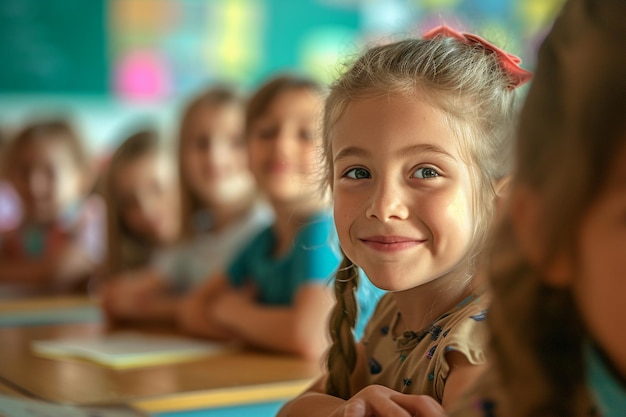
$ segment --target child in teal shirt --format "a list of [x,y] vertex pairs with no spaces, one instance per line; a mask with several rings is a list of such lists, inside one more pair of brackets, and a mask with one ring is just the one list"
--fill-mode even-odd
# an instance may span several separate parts
[[[182,329],[192,334],[217,339],[237,340],[262,349],[289,353],[316,360],[320,359],[328,346],[327,321],[334,302],[329,284],[339,265],[340,255],[328,200],[320,189],[320,152],[321,140],[316,133],[318,120],[322,107],[322,89],[312,81],[289,76],[280,76],[268,82],[255,93],[248,104],[246,120],[246,137],[252,171],[274,212],[275,222],[255,237],[238,255],[223,274],[212,277],[183,303],[179,317]],[[362,292],[361,320],[366,320],[377,301],[380,291]]]

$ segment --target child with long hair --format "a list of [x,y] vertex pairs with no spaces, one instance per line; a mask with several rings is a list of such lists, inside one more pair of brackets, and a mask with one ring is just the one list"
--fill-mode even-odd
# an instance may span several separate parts
[[626,15],[626,3],[612,0],[572,0],[566,3],[539,52],[536,76],[521,115],[514,177],[507,214],[498,230],[491,255],[491,281],[493,300],[487,322],[492,333],[490,367],[456,416],[509,417],[621,417],[626,415],[626,336],[623,330],[626,313],[626,78],[626,32],[623,22]]
[[[333,193],[335,222],[344,259],[335,280],[336,305],[331,318],[332,346],[328,355],[328,373],[305,393],[282,408],[281,416],[409,416],[418,413],[417,395],[428,395],[448,409],[464,388],[483,370],[486,335],[483,319],[489,302],[483,286],[484,266],[478,259],[486,240],[500,190],[508,173],[508,159],[515,117],[515,88],[529,79],[530,74],[518,66],[519,60],[474,35],[460,33],[442,26],[426,34],[423,39],[410,39],[368,49],[333,86],[326,102],[324,128],[328,174]],[[352,332],[355,288],[358,284],[358,267],[378,287],[390,292],[381,299],[360,343],[355,343]]]
[[118,147],[110,159],[103,180],[103,190],[108,211],[107,225],[108,239],[107,262],[104,266],[98,291],[103,309],[111,319],[118,319],[141,307],[148,317],[165,314],[176,307],[164,297],[159,297],[159,304],[153,302],[152,297],[139,294],[156,292],[152,277],[159,274],[150,266],[152,260],[167,252],[179,239],[181,226],[180,215],[180,202],[175,163],[165,143],[160,140],[155,130],[139,130],[126,138]]
[[177,232],[166,248],[150,255],[150,261],[141,268],[130,268],[114,271],[102,293],[103,304],[112,319],[174,321],[180,298],[217,270],[221,270],[247,240],[271,220],[271,214],[259,197],[247,163],[247,152],[243,137],[244,115],[242,97],[231,88],[216,86],[201,93],[187,105],[181,120],[178,144],[178,175],[171,173],[169,178],[178,179],[176,212],[166,219],[164,215],[153,216],[155,221],[161,224],[176,222]]
[[180,233],[180,203],[176,169],[176,165],[166,145],[154,130],[146,129],[136,131],[123,140],[109,160],[103,180],[103,191],[108,210],[108,249],[105,275],[112,276],[147,265],[157,248],[170,246],[178,240]]
[[328,280],[339,264],[339,257],[333,244],[335,235],[327,199],[320,195],[318,178],[320,169],[319,150],[321,139],[317,133],[317,124],[322,106],[322,88],[313,81],[289,75],[275,77],[259,88],[249,101],[246,118],[246,135],[251,169],[260,188],[264,192],[274,211],[275,219],[274,223],[254,237],[222,273],[210,279],[205,286],[192,294],[181,310],[180,323],[185,331],[205,337],[223,339],[236,339],[258,348],[294,354],[309,358],[319,358],[328,345],[325,335],[328,314],[332,306],[332,295],[327,285]]
[[90,161],[77,130],[67,120],[55,119],[32,122],[23,127],[6,145],[2,163],[5,174],[20,199],[21,220],[15,229],[4,232],[0,238],[0,283],[11,288],[4,292],[13,294],[85,291],[85,283],[93,276],[104,256],[104,206],[98,196],[88,196],[94,174],[89,171]]

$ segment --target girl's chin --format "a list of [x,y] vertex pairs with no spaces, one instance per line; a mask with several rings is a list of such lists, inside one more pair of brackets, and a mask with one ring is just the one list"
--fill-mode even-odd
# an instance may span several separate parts
[[227,181],[222,181],[218,184],[214,184],[207,193],[207,203],[216,204],[226,204],[236,202],[248,197],[252,193],[254,192],[255,186],[254,181],[250,178],[246,177],[244,178],[237,178]]

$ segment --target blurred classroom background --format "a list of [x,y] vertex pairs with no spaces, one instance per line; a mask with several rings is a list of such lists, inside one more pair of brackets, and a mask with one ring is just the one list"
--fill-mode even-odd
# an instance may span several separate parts
[[523,58],[523,66],[532,69],[536,49],[563,0],[150,0],[1,0],[0,8],[0,130],[5,137],[31,118],[52,115],[69,115],[81,129],[90,150],[97,156],[108,155],[131,123],[154,123],[173,136],[180,105],[198,89],[216,82],[230,82],[247,91],[276,71],[297,71],[325,82],[331,81],[341,69],[341,63],[365,45],[423,32],[442,23],[480,34]]
[[[480,35],[522,58],[524,68],[533,69],[537,49],[564,0],[0,0],[0,140],[8,140],[30,121],[68,117],[101,167],[135,125],[153,126],[174,143],[183,107],[193,95],[215,83],[230,83],[249,93],[270,77],[281,72],[296,72],[329,84],[341,71],[342,65],[368,45],[421,34],[441,23]],[[0,287],[0,356],[9,360],[0,361],[0,394],[22,397],[26,394],[53,402],[80,404],[130,403],[159,417],[198,417],[210,408],[214,417],[229,417],[252,414],[259,416],[273,416],[284,401],[300,392],[319,374],[319,363],[306,363],[300,359],[245,352],[217,360],[117,372],[87,364],[39,359],[29,351],[32,340],[106,334],[108,328],[94,299],[6,301],[11,295]],[[23,206],[5,180],[0,175],[0,233],[18,226]],[[56,230],[44,223],[40,230],[28,223],[21,244],[37,249],[37,265],[45,250],[60,245],[47,237]],[[99,226],[105,216],[92,215]],[[102,245],[102,233],[91,239]],[[76,242],[68,238],[67,248]]]

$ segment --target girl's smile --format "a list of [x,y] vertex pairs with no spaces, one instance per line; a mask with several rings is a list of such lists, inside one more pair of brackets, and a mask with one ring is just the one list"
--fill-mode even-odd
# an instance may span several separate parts
[[384,252],[398,252],[414,248],[426,242],[424,240],[401,236],[383,235],[375,235],[358,239],[367,247],[375,251]]

